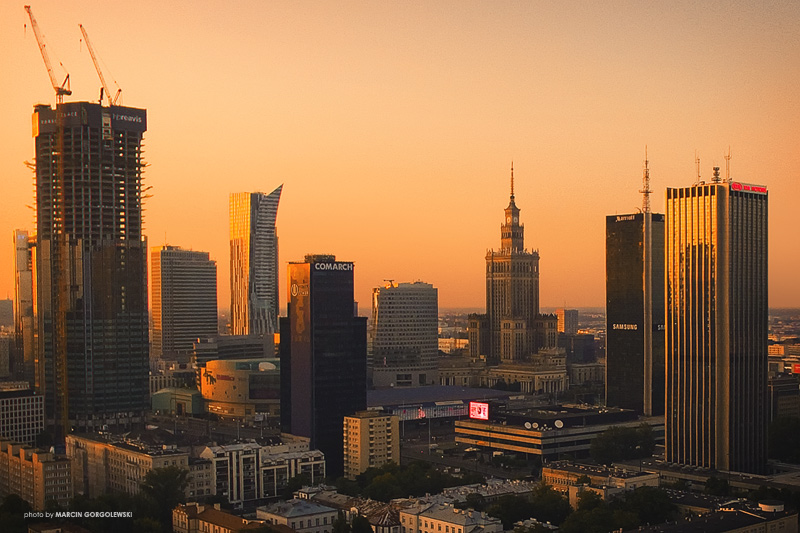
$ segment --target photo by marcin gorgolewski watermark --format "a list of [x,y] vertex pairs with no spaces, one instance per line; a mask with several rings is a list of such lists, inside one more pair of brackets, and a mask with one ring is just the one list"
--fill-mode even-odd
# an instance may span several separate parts
[[34,512],[26,512],[23,519],[42,519],[46,520],[70,518],[133,518],[133,511],[51,511],[36,511]]

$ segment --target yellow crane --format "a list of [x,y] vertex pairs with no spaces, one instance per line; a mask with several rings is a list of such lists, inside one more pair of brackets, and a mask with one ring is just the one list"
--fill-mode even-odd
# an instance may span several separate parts
[[[107,83],[103,74],[98,60],[86,31],[82,24],[79,24],[79,26],[96,70],[101,82],[103,90],[108,100],[108,106],[115,106],[121,103],[121,89],[117,84],[117,90],[112,99],[112,93]],[[100,102],[102,105],[102,92],[101,94]]]
[[68,72],[63,83],[59,85],[52,67],[49,58],[46,48],[46,43],[33,14],[30,5],[23,6],[30,18],[32,28],[49,76],[51,83],[56,95],[56,100],[57,104],[63,103],[63,96],[72,94]]

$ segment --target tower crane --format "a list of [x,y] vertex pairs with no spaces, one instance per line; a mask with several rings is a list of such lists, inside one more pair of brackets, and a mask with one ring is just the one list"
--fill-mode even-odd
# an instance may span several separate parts
[[67,73],[66,77],[63,83],[59,86],[50,62],[46,48],[46,44],[29,4],[24,7],[29,16],[34,33],[50,79],[51,83],[56,95],[56,100],[57,104],[62,104],[64,95],[71,95],[69,74]]
[[[101,82],[104,91],[108,99],[108,106],[117,105],[121,96],[121,89],[117,85],[117,90],[113,97],[110,89],[106,81],[95,53],[87,33],[82,24],[79,24],[79,26],[96,70]],[[101,96],[101,104],[102,102],[102,94]]]

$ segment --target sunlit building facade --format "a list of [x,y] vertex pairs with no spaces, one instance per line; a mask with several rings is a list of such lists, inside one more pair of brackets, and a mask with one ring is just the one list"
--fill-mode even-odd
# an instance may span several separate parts
[[376,388],[432,385],[438,383],[438,291],[433,285],[419,281],[412,283],[401,283],[389,282],[385,286],[372,289],[372,317],[368,333],[368,349],[372,386]]
[[276,228],[276,218],[282,189],[282,185],[270,193],[231,193],[229,202],[230,222],[231,334],[236,335],[270,335],[278,331],[279,302],[278,295],[278,240]]
[[32,387],[36,385],[35,372],[36,349],[37,345],[35,306],[36,307],[35,256],[34,252],[36,239],[25,230],[15,230],[14,234],[15,254],[15,298],[14,302],[15,340],[15,350],[18,362],[21,362],[21,369],[16,369],[15,375],[16,379],[22,379],[29,383]]
[[501,241],[499,250],[488,250],[486,257],[486,315],[470,315],[469,329],[470,355],[474,357],[485,356],[490,363],[518,362],[526,359],[540,348],[556,347],[557,340],[557,317],[553,315],[539,315],[539,251],[528,251],[524,246],[524,225],[520,223],[520,210],[515,203],[513,167],[512,166],[510,202],[504,213],[504,220],[501,226]]
[[767,376],[767,312],[767,187],[720,180],[716,167],[714,181],[683,188],[668,188],[666,196],[666,461],[725,471],[762,473],[766,470],[768,409]]
[[207,338],[216,336],[218,332],[217,303],[217,272],[216,261],[210,260],[208,252],[186,250],[176,246],[165,245],[151,249],[152,311],[153,327],[152,352],[155,357],[167,357],[178,354],[188,354],[193,350],[194,344],[199,338]]

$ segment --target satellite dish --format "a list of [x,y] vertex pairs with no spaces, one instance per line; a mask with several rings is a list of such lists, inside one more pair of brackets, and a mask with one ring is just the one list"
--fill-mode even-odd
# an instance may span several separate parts
[[554,424],[556,428],[560,429],[563,428],[564,425],[562,421],[560,420],[556,420]]
[[532,428],[534,429],[538,429],[539,425],[537,422],[535,422],[532,424]]
[[531,429],[532,427],[531,423],[530,422],[526,422],[525,421],[524,426],[527,429]]

